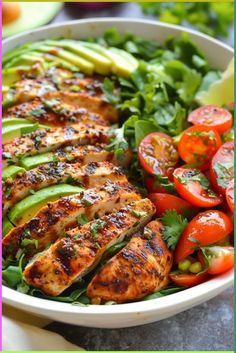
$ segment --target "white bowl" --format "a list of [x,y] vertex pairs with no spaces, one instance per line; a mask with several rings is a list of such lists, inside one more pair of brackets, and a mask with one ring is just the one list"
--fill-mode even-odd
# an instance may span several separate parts
[[[56,302],[51,301],[29,296],[3,286],[3,302],[17,308],[55,320],[73,324],[91,327],[108,328],[117,328],[135,326],[161,320],[174,315],[210,299],[218,294],[233,284],[233,270],[197,286],[168,296],[148,301],[117,305],[110,305],[104,306],[94,305],[86,307],[76,306],[64,303]],[[154,21],[127,19],[108,18],[102,19],[96,19],[82,20],[48,26],[33,31],[18,35],[3,41],[3,53],[7,52],[19,45],[29,42],[34,42],[41,39],[45,39],[61,37],[69,37],[77,39],[102,35],[105,30],[110,27],[115,27],[121,32],[129,31],[148,39],[153,39],[163,43],[169,35],[179,36],[182,31],[188,32],[193,40],[206,55],[211,67],[224,70],[227,66],[233,56],[233,50],[228,46],[208,36],[182,27],[165,24]]]

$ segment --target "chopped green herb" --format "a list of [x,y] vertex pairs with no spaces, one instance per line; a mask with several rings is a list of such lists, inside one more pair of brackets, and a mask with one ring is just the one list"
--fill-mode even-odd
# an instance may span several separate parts
[[176,210],[167,210],[162,217],[161,220],[164,226],[163,230],[162,235],[168,246],[171,250],[174,250],[180,237],[188,223],[187,219],[178,214],[177,214]]
[[233,177],[234,173],[234,163],[230,162],[216,162],[213,167],[214,170],[217,176],[217,184],[223,188],[227,188],[228,185],[230,181]]
[[91,232],[93,236],[94,237],[96,238],[98,234],[97,234],[99,229],[100,229],[106,225],[106,222],[102,220],[97,220],[96,223],[92,223],[91,226]]
[[35,108],[30,111],[27,115],[28,116],[40,117],[41,116],[46,113],[43,107],[44,106],[36,108]]
[[39,241],[35,239],[30,239],[24,238],[23,240],[22,238],[21,245],[23,247],[27,247],[29,245],[33,245],[37,250]]
[[147,215],[147,212],[143,211],[140,211],[132,210],[133,215],[138,218],[139,218],[143,217]]
[[88,223],[88,219],[86,215],[84,214],[82,214],[77,217],[77,222],[79,225],[83,225],[87,223]]

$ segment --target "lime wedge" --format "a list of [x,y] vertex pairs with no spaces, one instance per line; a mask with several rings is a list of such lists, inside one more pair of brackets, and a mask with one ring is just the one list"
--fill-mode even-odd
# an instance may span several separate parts
[[196,97],[197,102],[201,105],[215,104],[221,106],[229,103],[234,102],[234,60],[232,59],[227,68],[220,79],[211,84],[208,90],[204,92],[200,92]]

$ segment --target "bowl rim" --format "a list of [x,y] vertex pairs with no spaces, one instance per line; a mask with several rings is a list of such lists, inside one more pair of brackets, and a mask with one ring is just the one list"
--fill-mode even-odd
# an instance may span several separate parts
[[[2,288],[2,296],[3,302],[15,307],[27,309],[36,313],[40,307],[43,309],[42,315],[49,315],[55,313],[68,314],[72,315],[85,314],[89,316],[112,315],[120,316],[124,314],[130,314],[149,313],[152,311],[168,311],[177,307],[184,309],[192,305],[197,304],[205,300],[206,294],[208,299],[218,294],[233,284],[234,274],[233,269],[226,273],[222,274],[194,287],[162,297],[146,301],[140,301],[129,303],[114,305],[100,305],[78,306],[67,303],[53,301],[53,306],[51,300],[30,296],[16,291],[3,285]],[[110,23],[114,26],[116,22],[120,23],[125,22],[139,23],[141,25],[154,25],[160,28],[171,28],[179,33],[183,31],[195,36],[211,42],[233,54],[234,52],[233,48],[226,44],[216,39],[192,29],[186,28],[181,26],[168,24],[154,20],[114,17],[91,18],[69,21],[43,26],[39,28],[20,33],[5,39],[2,42],[2,48],[4,52],[4,46],[18,39],[24,38],[33,33],[38,33],[55,28],[73,26],[79,24]]]
[[208,35],[193,29],[184,27],[179,25],[170,24],[162,22],[156,20],[142,19],[143,18],[138,19],[126,17],[100,17],[98,18],[94,17],[92,18],[75,20],[56,23],[43,26],[36,29],[25,31],[2,40],[2,49],[7,44],[14,40],[22,37],[27,36],[33,33],[38,33],[47,29],[52,29],[58,27],[62,27],[73,26],[79,23],[84,24],[88,23],[92,24],[101,22],[102,23],[111,23],[114,25],[115,22],[122,22],[146,24],[152,25],[164,28],[171,28],[179,32],[186,32],[201,38],[203,38],[228,50],[234,53],[234,49],[229,45],[223,42]]
[[191,288],[185,289],[182,291],[158,298],[146,301],[140,301],[115,305],[90,305],[86,306],[74,305],[70,303],[59,302],[40,298],[21,293],[5,286],[3,286],[3,302],[17,307],[19,305],[22,307],[29,308],[33,311],[41,307],[48,314],[55,312],[73,315],[81,314],[85,314],[89,316],[94,315],[112,315],[114,314],[119,315],[137,313],[146,313],[160,309],[163,311],[178,307],[187,307],[193,303],[199,303],[205,298],[206,294],[210,294],[208,299],[218,294],[232,285],[234,276],[234,270],[232,269],[231,271],[211,279],[203,283]]

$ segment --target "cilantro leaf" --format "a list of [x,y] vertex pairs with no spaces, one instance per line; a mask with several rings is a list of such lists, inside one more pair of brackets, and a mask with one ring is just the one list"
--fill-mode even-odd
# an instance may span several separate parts
[[223,188],[227,188],[230,181],[233,177],[234,171],[234,163],[230,162],[218,162],[214,164],[213,168],[217,176],[217,184]]
[[163,229],[162,235],[168,246],[171,250],[174,250],[180,237],[186,226],[188,222],[187,219],[177,213],[176,210],[167,210],[162,217],[161,220],[164,226],[164,231]]

